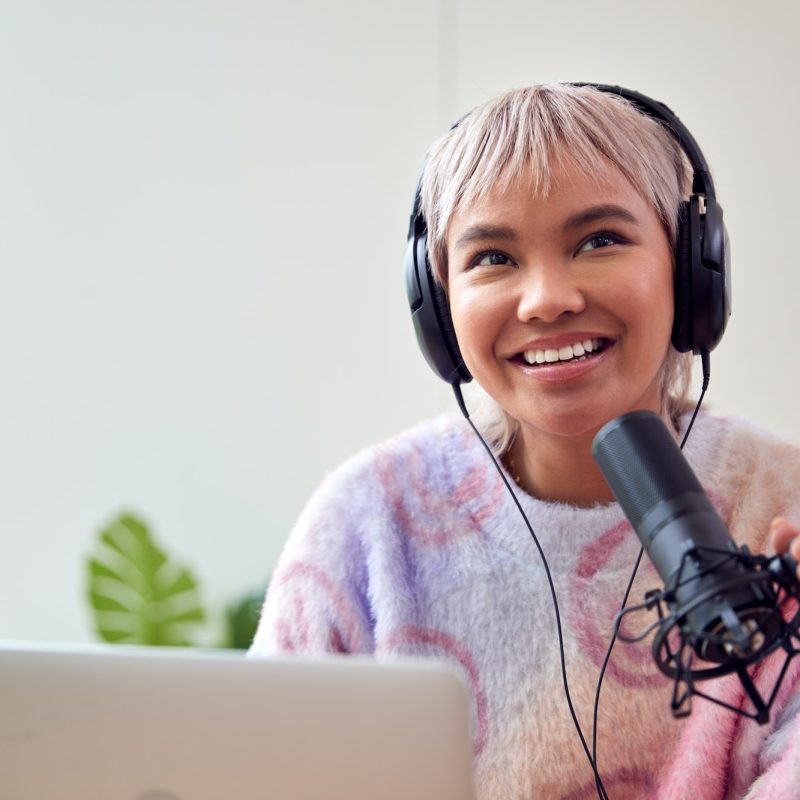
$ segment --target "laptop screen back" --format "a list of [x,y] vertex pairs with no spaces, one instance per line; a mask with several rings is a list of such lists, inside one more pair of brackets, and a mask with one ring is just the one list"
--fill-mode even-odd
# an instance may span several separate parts
[[355,657],[256,659],[237,654],[116,647],[0,646],[0,797],[18,800],[112,800],[282,800],[464,800],[473,797],[467,690],[459,678],[443,665],[432,661],[377,662]]

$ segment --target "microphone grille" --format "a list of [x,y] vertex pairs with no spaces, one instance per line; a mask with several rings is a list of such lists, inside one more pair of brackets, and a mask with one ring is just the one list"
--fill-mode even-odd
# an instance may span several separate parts
[[659,502],[673,498],[685,492],[703,492],[701,485],[687,464],[677,444],[659,416],[650,411],[636,411],[614,419],[602,428],[595,437],[592,447],[593,456],[631,524],[636,528],[648,512]]

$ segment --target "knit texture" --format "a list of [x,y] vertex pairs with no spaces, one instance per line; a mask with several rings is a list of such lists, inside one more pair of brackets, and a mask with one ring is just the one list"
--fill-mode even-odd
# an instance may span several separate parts
[[[445,659],[461,671],[471,689],[476,788],[479,800],[555,799],[580,800],[596,797],[592,774],[571,720],[562,687],[553,603],[541,559],[512,499],[480,443],[463,420],[437,418],[358,455],[323,481],[288,540],[270,586],[252,651],[254,655],[344,653],[371,653],[382,659],[404,654]],[[672,684],[655,668],[648,641],[636,645],[617,643],[604,680],[598,727],[598,765],[611,799],[778,800],[798,797],[800,782],[800,659],[792,662],[766,727],[698,698],[688,719],[674,720],[669,709]],[[617,503],[587,508],[540,501],[517,491],[549,562],[560,606],[569,681],[576,712],[590,743],[595,684],[639,544]],[[736,540],[758,553],[766,547],[770,520],[778,514],[800,522],[800,451],[741,421],[702,414],[684,452]],[[700,687],[736,707],[746,702],[738,678],[728,675]],[[629,602],[640,603],[646,590],[663,586],[645,556]],[[778,653],[759,665],[757,683],[763,694],[771,686],[783,660]],[[629,632],[646,627],[655,618],[649,613],[628,624]]]

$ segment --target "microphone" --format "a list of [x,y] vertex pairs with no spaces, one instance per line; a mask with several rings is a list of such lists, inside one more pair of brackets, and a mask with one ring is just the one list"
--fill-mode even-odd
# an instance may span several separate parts
[[[622,640],[639,641],[657,627],[652,653],[661,672],[676,680],[671,710],[678,717],[689,713],[693,693],[720,702],[697,690],[694,682],[737,671],[755,707],[755,714],[740,712],[764,723],[786,667],[768,698],[761,698],[746,669],[781,646],[787,652],[787,661],[799,651],[790,642],[797,639],[800,611],[787,623],[781,611],[789,596],[798,597],[796,566],[791,556],[769,558],[751,554],[745,545],[739,549],[660,416],[648,411],[635,411],[612,420],[596,434],[591,452],[664,584],[664,591],[647,592],[645,604],[622,611],[614,624]],[[631,638],[619,633],[619,624],[626,613],[656,606],[660,620],[639,636]]]

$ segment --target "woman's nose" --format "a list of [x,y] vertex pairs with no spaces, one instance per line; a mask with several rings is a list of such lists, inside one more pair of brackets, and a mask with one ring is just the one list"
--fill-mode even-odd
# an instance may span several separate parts
[[553,322],[563,315],[569,313],[578,314],[586,308],[586,298],[583,290],[568,266],[560,263],[549,265],[539,265],[520,272],[520,293],[518,305],[518,315],[520,320],[526,322],[536,319],[547,322]]

